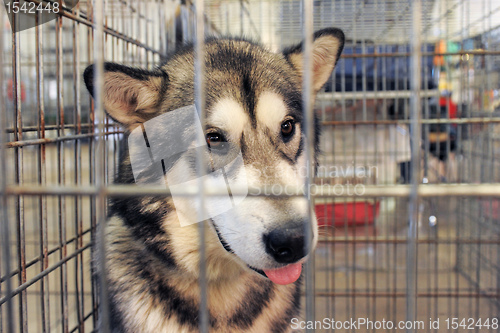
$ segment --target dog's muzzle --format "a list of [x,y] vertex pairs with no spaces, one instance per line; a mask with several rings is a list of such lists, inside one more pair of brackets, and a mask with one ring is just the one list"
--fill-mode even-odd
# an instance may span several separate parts
[[[295,263],[307,255],[309,251],[306,247],[305,228],[310,227],[309,223],[306,222],[297,224],[295,223],[290,227],[280,227],[263,236],[266,252],[273,257],[276,262],[283,264]],[[312,230],[309,232],[310,238],[309,244],[312,244],[313,236]]]

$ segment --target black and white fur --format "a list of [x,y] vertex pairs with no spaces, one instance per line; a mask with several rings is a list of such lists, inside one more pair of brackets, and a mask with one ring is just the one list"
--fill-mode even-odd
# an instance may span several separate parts
[[[275,54],[256,44],[245,40],[230,39],[207,39],[206,44],[205,66],[207,119],[203,126],[208,139],[227,141],[241,149],[244,165],[230,165],[233,171],[230,177],[237,177],[244,167],[249,186],[278,185],[304,185],[304,171],[299,169],[305,167],[302,101],[302,75],[303,57],[301,44]],[[291,263],[304,260],[308,255],[303,248],[303,231],[306,225],[312,229],[314,246],[317,239],[317,223],[307,220],[307,201],[302,198],[249,197],[230,211],[203,222],[207,224],[206,261],[207,272],[209,323],[212,332],[290,332],[290,319],[299,315],[300,281],[287,285],[277,285],[265,277],[264,270],[279,268]],[[175,207],[170,197],[111,198],[109,219],[104,227],[106,239],[104,255],[107,263],[105,275],[109,289],[112,327],[115,332],[198,332],[199,291],[198,282],[198,224],[180,227],[177,214],[185,214],[189,218],[190,207]],[[187,47],[172,56],[166,63],[150,71],[105,62],[102,93],[104,106],[110,117],[122,124],[127,133],[154,117],[194,103],[194,47]],[[341,30],[329,28],[314,33],[312,57],[313,93],[317,93],[330,77],[343,48],[344,36]],[[165,171],[182,181],[196,175],[193,153],[185,153]],[[135,184],[129,157],[125,152],[115,182],[119,184]],[[284,242],[293,255],[287,256],[273,252],[270,242]],[[93,65],[83,73],[87,88],[93,93]],[[313,139],[317,149],[319,133]],[[293,127],[291,136],[288,125]]]

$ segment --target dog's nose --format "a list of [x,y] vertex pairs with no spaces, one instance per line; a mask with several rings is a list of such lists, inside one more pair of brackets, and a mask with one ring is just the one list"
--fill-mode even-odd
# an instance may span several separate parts
[[293,263],[304,257],[306,255],[304,231],[303,224],[298,227],[290,228],[279,228],[272,231],[268,234],[264,236],[264,241],[266,248],[266,252],[272,256],[277,262],[286,264]]

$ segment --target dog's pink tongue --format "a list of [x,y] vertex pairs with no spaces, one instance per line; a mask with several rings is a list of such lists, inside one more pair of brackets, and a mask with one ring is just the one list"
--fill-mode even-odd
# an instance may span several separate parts
[[282,268],[269,270],[264,270],[265,273],[270,280],[277,284],[284,285],[292,283],[298,280],[301,274],[302,266],[300,262],[295,264],[291,264],[286,266]]

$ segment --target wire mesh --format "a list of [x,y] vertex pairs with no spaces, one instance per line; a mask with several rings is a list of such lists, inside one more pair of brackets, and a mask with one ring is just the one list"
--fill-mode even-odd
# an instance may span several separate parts
[[[116,171],[116,162],[121,131],[108,120],[97,122],[93,102],[81,82],[83,69],[94,61],[93,44],[95,34],[92,3],[81,1],[72,9],[64,9],[56,19],[30,29],[12,33],[4,10],[2,30],[2,54],[5,60],[2,67],[2,91],[6,91],[6,103],[2,103],[2,116],[6,118],[1,131],[7,135],[5,156],[6,166],[2,176],[8,186],[16,184],[46,188],[69,185],[78,187],[96,183],[96,174],[100,165],[106,172],[101,182],[108,183]],[[89,332],[97,328],[99,295],[96,283],[91,277],[90,255],[92,239],[96,237],[97,196],[14,196],[4,197],[7,203],[2,210],[2,223],[3,227],[0,314],[2,332],[47,332],[51,331],[72,332]],[[104,5],[107,13],[104,28],[105,56],[121,62],[146,67],[160,61],[160,55],[166,52],[167,39],[173,37],[166,33],[165,7],[163,3],[108,1]],[[99,123],[103,125],[105,160],[100,160],[96,151]],[[16,16],[11,13],[11,25],[16,24]],[[41,20],[40,15],[24,19]]]
[[[308,22],[316,29],[333,26],[343,29],[347,38],[343,56],[312,110],[319,116],[322,129],[320,166],[312,184],[316,186],[312,202],[320,227],[320,239],[309,275],[314,279],[303,292],[308,311],[301,320],[337,319],[343,321],[360,318],[376,321],[422,321],[427,332],[461,331],[448,329],[446,318],[497,319],[500,308],[500,117],[499,108],[500,2],[493,0],[422,0],[417,2],[398,0],[351,0],[305,2],[295,0],[182,2],[103,0],[103,18],[96,26],[96,3],[81,0],[75,7],[63,10],[56,20],[16,33],[11,32],[16,20],[2,12],[0,38],[2,157],[1,203],[0,332],[90,332],[98,329],[101,290],[91,275],[91,250],[100,217],[105,217],[104,197],[168,194],[166,189],[113,187],[123,133],[112,121],[96,115],[96,107],[81,82],[83,70],[101,51],[103,59],[148,69],[164,60],[168,52],[204,33],[198,21],[209,34],[230,34],[250,37],[276,51],[302,40]],[[492,324],[472,331],[500,332]],[[201,198],[217,194],[217,189],[206,188]],[[185,195],[196,196],[199,188],[185,188]],[[412,43],[412,32],[421,38],[421,47]],[[304,15],[305,5],[312,5],[310,16]],[[96,39],[102,37],[102,50],[96,49]],[[430,320],[440,320],[439,328],[430,326]],[[412,57],[421,60],[417,69],[412,64]],[[318,332],[334,330],[320,325]],[[355,332],[353,327],[335,331]],[[375,326],[360,331],[378,331]],[[204,6],[203,15],[195,10]],[[96,27],[102,23],[102,34]]]

